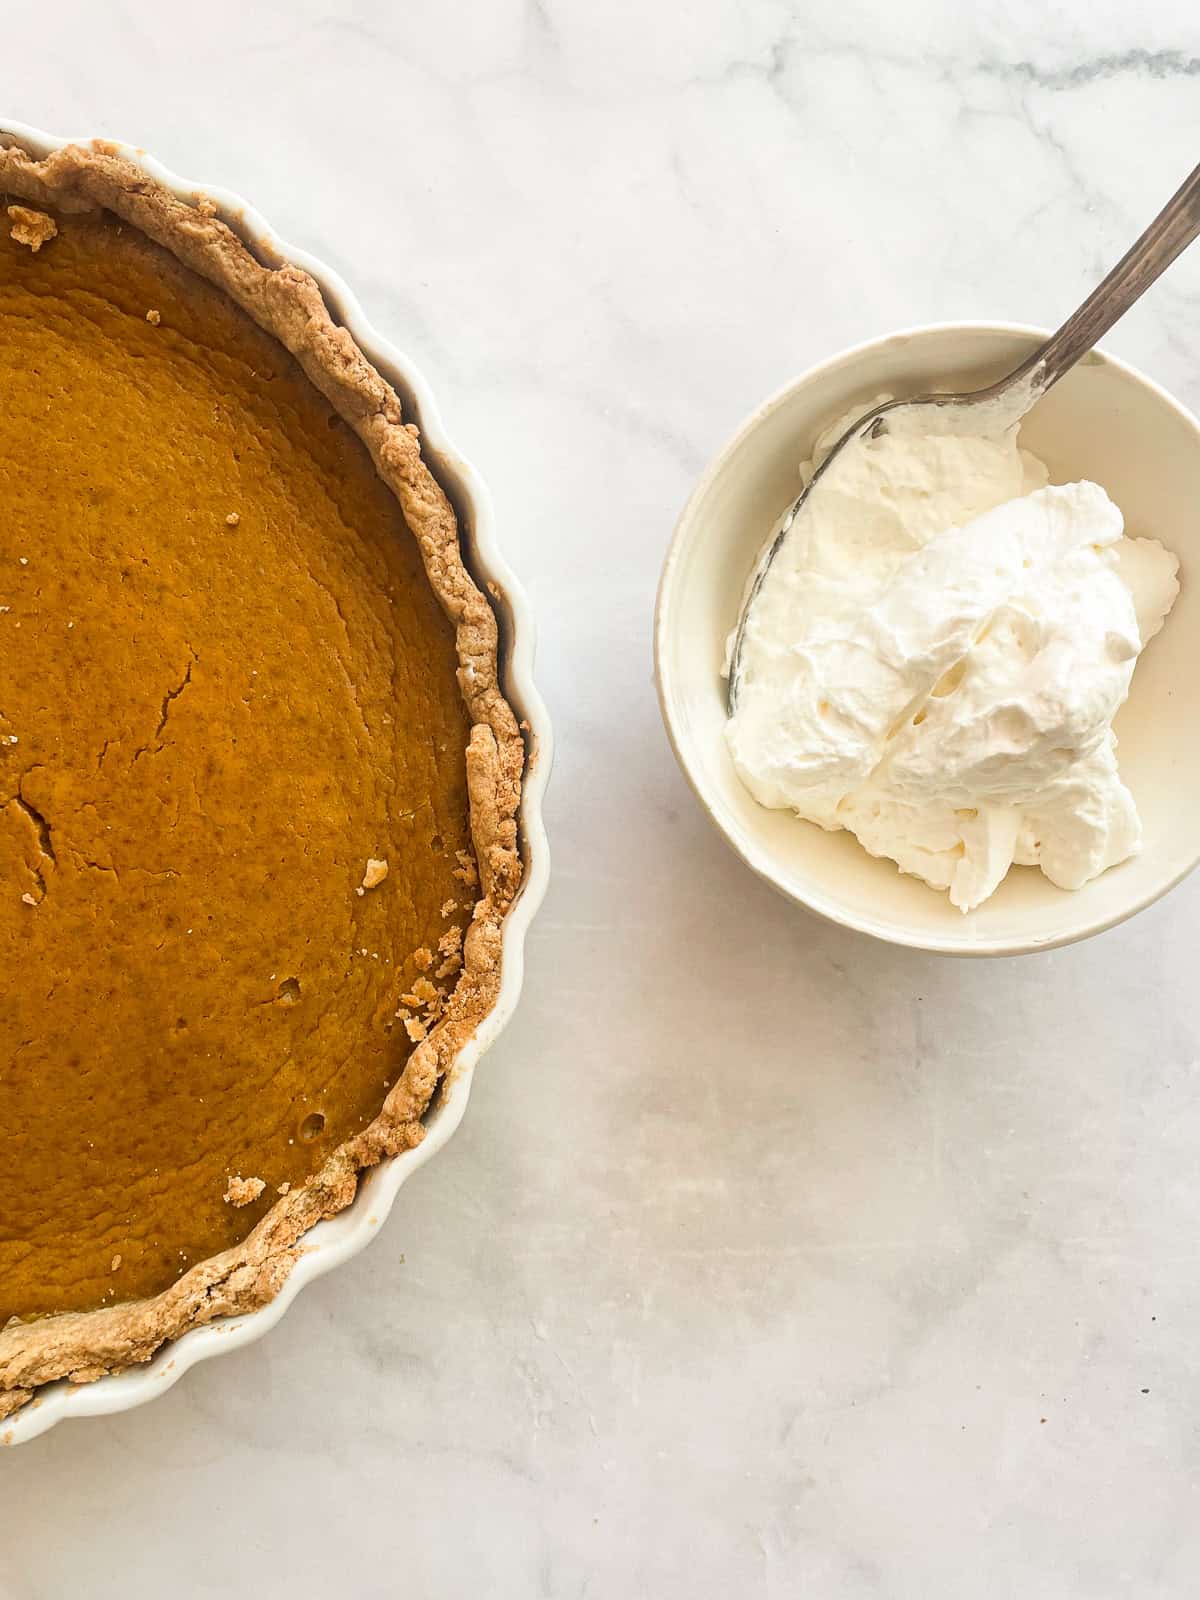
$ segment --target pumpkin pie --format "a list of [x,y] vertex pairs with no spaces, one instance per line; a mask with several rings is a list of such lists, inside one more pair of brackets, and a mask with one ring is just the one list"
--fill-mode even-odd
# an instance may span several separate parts
[[496,615],[465,563],[455,516],[397,396],[301,271],[246,245],[201,195],[187,203],[102,143],[35,159],[17,146],[0,149],[0,1275],[0,1417],[52,1378],[86,1381],[148,1358],[162,1342],[214,1317],[258,1308],[280,1289],[312,1224],[349,1204],[363,1169],[420,1141],[423,1113],[498,993],[501,925],[520,881],[516,828],[524,743],[498,680]]

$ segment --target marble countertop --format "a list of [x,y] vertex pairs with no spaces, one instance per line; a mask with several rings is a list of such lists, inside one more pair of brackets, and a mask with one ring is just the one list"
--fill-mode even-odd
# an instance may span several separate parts
[[[377,1244],[306,1291],[264,1342],[196,1369],[151,1407],[66,1426],[0,1459],[3,1597],[221,1595],[654,1596],[1181,1598],[1200,1588],[1200,878],[1127,926],[1077,948],[1029,959],[965,965],[880,946],[809,919],[752,878],[708,827],[663,738],[651,679],[650,626],[657,571],[676,514],[706,460],[760,398],[818,357],[901,324],[970,315],[1049,323],[1074,306],[1200,155],[1200,12],[1187,0],[981,4],[696,0],[691,6],[581,0],[160,6],[58,0],[52,50],[36,7],[9,8],[2,109],[50,131],[129,138],[184,174],[233,187],[347,276],[376,324],[426,368],[452,434],[491,482],[505,544],[541,619],[540,676],[559,734],[549,811],[556,875],[532,940],[523,1008],[480,1072],[462,1132],[403,1192]],[[1200,251],[1192,252],[1119,328],[1108,345],[1200,407]]]

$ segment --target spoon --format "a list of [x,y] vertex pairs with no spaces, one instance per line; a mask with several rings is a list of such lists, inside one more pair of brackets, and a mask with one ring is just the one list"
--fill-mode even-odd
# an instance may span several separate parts
[[739,619],[729,660],[728,714],[736,712],[741,684],[741,657],[749,619],[767,574],[812,489],[848,444],[869,434],[873,439],[888,429],[890,416],[902,409],[985,406],[1007,424],[1016,424],[1059,379],[1078,363],[1200,233],[1200,170],[1198,166],[1120,261],[1063,325],[1006,377],[986,387],[967,392],[926,394],[905,400],[889,400],[859,417],[834,445],[788,511],[756,564]]

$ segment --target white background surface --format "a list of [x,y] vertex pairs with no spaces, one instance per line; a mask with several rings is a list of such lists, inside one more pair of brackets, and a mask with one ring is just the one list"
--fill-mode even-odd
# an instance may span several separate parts
[[[1189,0],[870,4],[516,0],[394,5],[56,5],[5,6],[0,102],[7,113],[56,132],[127,137],[187,176],[230,186],[348,277],[375,323],[426,368],[453,436],[491,481],[507,553],[531,590],[541,627],[540,678],[559,732],[550,806],[556,877],[531,942],[526,1002],[479,1074],[463,1131],[406,1189],[372,1249],[308,1290],[262,1344],[198,1368],[152,1407],[70,1425],[0,1459],[0,1593],[8,1597],[208,1595],[511,1596],[1187,1597],[1200,1586],[1200,983],[1196,982],[1200,881],[1091,945],[1021,961],[967,965],[892,950],[812,921],[753,880],[709,830],[678,775],[661,731],[649,671],[653,586],[675,515],[707,458],[766,392],[839,346],[908,322],[978,315],[1051,323],[1073,306],[1200,156],[1200,16]],[[1200,405],[1200,252],[1192,252],[1108,342],[1194,406]]]

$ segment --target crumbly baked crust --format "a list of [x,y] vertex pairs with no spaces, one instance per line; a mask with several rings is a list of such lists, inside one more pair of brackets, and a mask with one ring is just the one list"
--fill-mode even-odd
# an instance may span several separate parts
[[419,545],[428,580],[455,629],[459,686],[472,724],[466,759],[471,831],[480,877],[472,921],[463,946],[461,975],[439,1019],[419,1042],[375,1120],[335,1150],[309,1181],[283,1195],[242,1243],[196,1264],[166,1291],[151,1299],[13,1325],[0,1331],[0,1418],[24,1405],[39,1385],[62,1377],[83,1383],[149,1358],[163,1342],[212,1319],[258,1309],[277,1293],[303,1249],[304,1232],[351,1203],[361,1171],[420,1142],[423,1116],[440,1081],[452,1072],[455,1058],[496,1001],[500,980],[502,923],[522,878],[516,824],[524,761],[524,742],[498,680],[498,638],[495,614],[463,563],[454,511],[422,458],[416,426],[405,422],[399,398],[343,328],[335,324],[312,277],[289,264],[263,264],[202,198],[186,203],[102,142],[86,147],[70,146],[39,162],[18,146],[0,147],[0,191],[65,213],[105,208],[131,224],[224,292],[293,355],[307,376],[364,442],[383,481],[391,488]]

